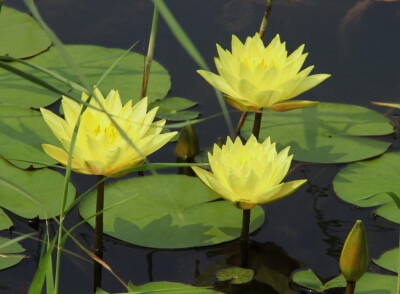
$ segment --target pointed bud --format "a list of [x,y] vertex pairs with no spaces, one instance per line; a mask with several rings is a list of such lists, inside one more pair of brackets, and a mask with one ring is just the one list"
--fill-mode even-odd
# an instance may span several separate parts
[[197,136],[194,127],[191,125],[187,125],[182,128],[179,138],[177,142],[176,151],[176,156],[179,158],[184,159],[193,158],[199,151],[199,145]]
[[368,266],[369,260],[369,247],[365,228],[361,220],[357,220],[354,226],[348,236],[344,244],[340,258],[340,267],[343,275],[348,282],[357,282],[366,271]]

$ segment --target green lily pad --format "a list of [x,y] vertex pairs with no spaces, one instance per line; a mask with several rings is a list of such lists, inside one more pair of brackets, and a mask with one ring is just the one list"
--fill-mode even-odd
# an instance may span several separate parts
[[51,46],[51,42],[40,26],[31,16],[27,14],[6,6],[3,6],[1,10],[0,25],[0,55],[6,55],[18,58],[27,58],[38,54],[46,50]]
[[385,252],[377,259],[372,259],[373,262],[379,266],[383,268],[393,272],[397,274],[398,270],[398,262],[399,248],[396,248]]
[[[11,104],[36,108],[51,104],[60,98],[59,95],[20,77],[3,69],[0,69],[0,82],[2,94],[0,98],[0,103]],[[104,96],[112,89],[119,90],[123,104],[132,98],[136,103],[140,97],[142,83],[143,55],[135,53],[129,53],[113,70],[105,79],[99,87]],[[112,49],[88,45],[66,45],[65,48],[79,67],[82,73],[87,79],[90,85],[94,85],[102,75],[125,51],[120,49]],[[157,62],[153,60],[152,67],[147,93],[150,102],[163,98],[169,90],[171,85],[170,78],[167,71]],[[71,70],[60,56],[56,48],[52,47],[48,51],[33,58],[29,59],[29,62],[44,67],[76,82],[78,82],[77,78],[72,74]],[[10,64],[50,83],[66,92],[70,90],[69,87],[43,73],[23,65],[13,62],[8,64]],[[75,92],[80,98],[80,93]]]
[[159,106],[158,112],[157,113],[157,117],[167,119],[171,121],[182,121],[187,120],[194,119],[198,117],[200,113],[193,111],[184,111],[187,109],[197,105],[197,102],[192,101],[188,99],[179,97],[172,97],[153,102],[149,107],[150,108],[154,107]]
[[15,165],[21,168],[35,167],[36,168],[54,164],[57,162],[45,154],[40,144],[47,143],[57,145],[59,144],[57,140],[45,122],[40,112],[34,110],[22,108],[17,106],[5,105],[0,105],[0,126],[1,130],[0,135],[0,155],[8,160]]
[[242,284],[250,282],[253,279],[254,275],[254,270],[237,267],[231,267],[233,268],[229,268],[218,271],[217,275],[216,276],[219,281],[230,281],[231,284]]
[[[287,146],[291,146],[290,152],[294,154],[294,159],[299,161],[319,163],[340,163],[356,161],[373,157],[384,153],[390,145],[390,143],[367,138],[364,136],[376,136],[390,134],[394,132],[389,120],[381,114],[360,106],[329,103],[321,103],[316,106],[284,112],[264,111],[260,133],[260,140],[270,136],[273,142],[277,142],[279,149]],[[254,116],[249,114],[242,129],[242,133],[245,138],[249,137],[252,131]]]
[[13,224],[12,220],[11,220],[5,212],[0,208],[0,230],[2,230],[10,228]]
[[331,289],[337,288],[346,287],[346,282],[343,276],[341,275],[331,280],[324,284],[321,281],[311,269],[303,270],[295,272],[292,276],[292,281],[298,285],[304,288],[322,292],[326,290]]
[[336,193],[341,199],[345,201],[361,207],[370,207],[384,205],[375,212],[379,215],[393,222],[400,224],[400,212],[395,203],[387,192],[400,196],[400,188],[398,184],[400,180],[400,152],[393,152],[384,154],[378,158],[366,161],[351,164],[341,170],[335,177],[333,182],[333,186]]
[[[236,208],[228,201],[213,201],[220,197],[202,184],[199,179],[181,175],[157,175],[124,180],[105,186],[105,208],[128,198],[122,205],[112,208],[104,213],[104,232],[113,237],[137,245],[156,248],[184,248],[198,246],[207,246],[229,241],[235,239],[240,236],[242,217],[242,211]],[[86,219],[93,215],[95,211],[96,193],[92,193],[81,202],[79,210],[82,217]],[[250,229],[252,232],[264,223],[264,210],[258,206],[252,209]],[[94,219],[89,219],[88,223],[94,227]]]
[[[162,293],[179,294],[213,294],[222,293],[211,290],[206,288],[196,287],[179,283],[167,282],[153,282],[138,286],[133,286],[130,284],[131,291],[126,292],[123,294],[158,294]],[[98,289],[95,294],[108,294],[108,292],[103,291],[105,290]]]
[[[17,242],[16,242],[1,248],[0,249],[0,270],[8,268],[17,264],[26,256],[19,254],[25,251],[25,249]],[[10,239],[2,237],[0,237],[0,248],[5,243],[10,241]]]
[[[37,217],[41,219],[50,218],[59,215],[63,188],[64,178],[62,175],[49,169],[43,169],[31,171],[22,170],[11,165],[6,160],[0,160],[0,202],[1,206],[22,217],[30,219]],[[75,196],[75,189],[71,183],[68,189],[67,205],[71,203]]]

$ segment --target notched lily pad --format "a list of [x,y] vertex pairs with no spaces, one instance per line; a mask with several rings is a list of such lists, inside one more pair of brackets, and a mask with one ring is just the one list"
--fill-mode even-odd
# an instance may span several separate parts
[[[272,141],[277,143],[280,149],[287,146],[291,146],[290,152],[294,154],[294,159],[299,161],[321,163],[342,163],[356,161],[373,157],[384,153],[390,145],[390,143],[369,138],[365,136],[377,136],[390,134],[394,132],[393,127],[388,119],[381,114],[360,106],[329,103],[321,103],[316,106],[281,113],[270,111],[264,111],[260,134],[260,140],[270,136]],[[249,114],[242,129],[243,136],[248,138],[252,131],[254,116]]]
[[384,154],[378,158],[366,161],[359,162],[351,164],[341,170],[335,177],[333,182],[333,186],[336,193],[341,199],[345,201],[361,207],[365,207],[382,206],[376,212],[376,214],[400,225],[400,212],[396,204],[388,193],[392,193],[400,197],[400,188],[398,184],[400,181],[400,152],[393,152]]
[[172,97],[153,102],[149,107],[150,109],[159,105],[159,109],[157,113],[157,117],[166,119],[172,121],[181,121],[193,119],[197,118],[199,116],[199,112],[191,111],[187,111],[186,109],[193,107],[198,103],[188,99],[179,97]]
[[310,268],[306,270],[302,270],[295,272],[292,276],[292,281],[296,284],[304,288],[316,291],[320,291],[322,292],[331,289],[337,288],[346,287],[346,282],[343,276],[341,275],[329,281],[324,284],[321,281],[317,276]]
[[[105,186],[105,208],[128,198],[122,205],[112,208],[104,213],[104,232],[113,237],[137,245],[156,248],[184,248],[198,246],[207,246],[229,241],[235,239],[240,236],[242,217],[242,212],[227,201],[215,201],[220,197],[202,184],[199,179],[181,175],[158,175],[124,180]],[[92,193],[82,201],[79,210],[81,215],[85,220],[94,214],[96,194]],[[264,210],[258,206],[252,209],[250,229],[252,232],[264,223]],[[94,219],[88,221],[90,225],[94,226]]]
[[[2,86],[2,94],[0,98],[0,103],[17,105],[36,108],[49,105],[59,99],[59,95],[20,77],[3,69],[0,69],[0,83]],[[143,60],[144,56],[136,53],[129,53],[122,60],[105,79],[99,87],[103,94],[106,96],[111,89],[119,90],[123,104],[132,98],[135,102],[139,101],[142,84]],[[86,45],[65,45],[65,48],[79,67],[82,73],[87,78],[89,85],[94,85],[102,75],[125,51],[120,49],[113,49],[96,46]],[[48,69],[55,72],[60,75],[73,81],[78,83],[78,80],[72,72],[70,68],[60,56],[56,49],[53,47],[46,52],[28,60],[30,62]],[[164,98],[171,86],[170,77],[165,68],[153,60],[152,67],[147,93],[150,102]],[[66,92],[72,89],[41,72],[23,65],[12,62],[10,64],[21,70],[23,70],[45,81]],[[80,93],[76,90],[74,94],[80,97]]]
[[0,55],[6,55],[21,59],[36,55],[48,49],[51,45],[51,41],[47,36],[38,23],[29,15],[9,7],[3,5],[1,8],[0,27]]
[[237,267],[231,267],[233,268],[229,268],[218,271],[217,275],[216,276],[219,281],[230,281],[231,284],[242,284],[250,282],[253,279],[254,275],[254,270]]
[[[1,248],[0,249],[0,270],[8,268],[17,264],[23,259],[27,257],[22,254],[25,250],[18,242],[16,242]],[[2,237],[0,237],[0,247],[2,247],[5,243],[10,241],[10,239]]]
[[[0,205],[10,211],[24,218],[31,219],[38,216],[40,219],[51,218],[59,215],[63,189],[64,177],[57,172],[47,169],[43,169],[31,171],[22,170],[13,166],[4,160],[0,160]],[[70,204],[75,196],[75,189],[71,183],[68,188],[67,205]]]

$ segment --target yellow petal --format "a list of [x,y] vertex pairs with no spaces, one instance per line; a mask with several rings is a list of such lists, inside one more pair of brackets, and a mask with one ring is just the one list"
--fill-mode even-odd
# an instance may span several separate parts
[[300,108],[304,108],[308,107],[313,106],[319,103],[318,101],[297,100],[296,100],[294,100],[287,102],[283,102],[270,106],[269,109],[270,109],[277,112],[283,112],[291,110]]

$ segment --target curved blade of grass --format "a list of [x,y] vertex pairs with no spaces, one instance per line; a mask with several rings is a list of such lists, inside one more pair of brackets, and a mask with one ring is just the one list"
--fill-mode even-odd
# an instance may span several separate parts
[[8,246],[23,240],[28,238],[35,234],[36,233],[29,233],[31,234],[26,234],[10,240],[0,245],[0,249],[6,248]]
[[53,78],[78,91],[83,92],[89,93],[90,91],[84,87],[60,75],[50,70],[27,61],[16,58],[9,56],[0,56],[0,60],[3,61],[12,61],[20,63],[25,65],[42,72]]
[[39,266],[36,272],[33,280],[30,286],[28,294],[34,294],[41,293],[46,275],[48,272],[48,267],[52,265],[51,264],[52,259],[51,258],[53,249],[54,249],[56,241],[57,241],[57,236],[55,236],[52,241],[47,248],[47,251],[45,255],[41,258],[39,262]]
[[75,62],[66,50],[61,41],[51,29],[47,25],[43,20],[33,0],[23,0],[25,4],[29,9],[32,15],[42,28],[44,31],[52,41],[58,51],[63,58],[70,67],[75,75],[77,76],[82,84],[85,88],[90,89],[90,87],[86,79]]
[[13,73],[23,78],[41,86],[55,93],[69,97],[75,100],[78,100],[78,98],[73,96],[73,95],[62,90],[54,86],[40,78],[37,77],[29,73],[20,70],[4,62],[0,62],[0,67]]
[[[210,70],[203,58],[181,26],[179,24],[166,5],[163,0],[153,0],[153,2],[158,8],[160,13],[176,38],[179,42],[193,59],[201,68],[210,71]],[[234,131],[233,127],[227,108],[226,104],[222,96],[221,92],[215,89],[216,95],[225,119],[229,132],[233,137]]]

